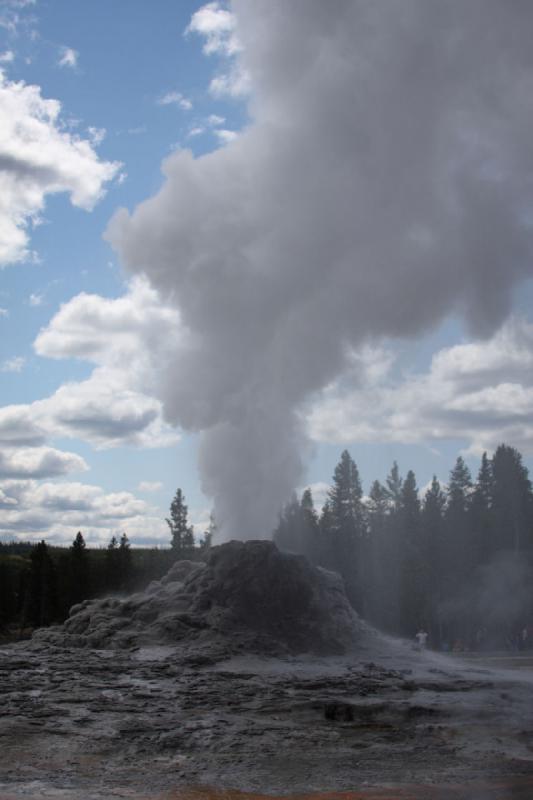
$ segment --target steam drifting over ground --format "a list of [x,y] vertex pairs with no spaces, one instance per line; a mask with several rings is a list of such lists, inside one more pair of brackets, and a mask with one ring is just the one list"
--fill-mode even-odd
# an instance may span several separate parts
[[300,413],[310,397],[345,370],[351,347],[385,336],[413,336],[454,312],[463,312],[474,333],[486,336],[506,319],[513,287],[531,274],[532,166],[533,8],[529,3],[488,0],[378,4],[361,0],[233,1],[240,50],[233,58],[251,82],[250,125],[240,136],[216,152],[194,159],[189,151],[178,151],[164,162],[165,183],[159,193],[129,213],[123,209],[113,218],[106,234],[130,271],[147,274],[153,285],[179,308],[183,325],[182,343],[175,351],[171,373],[161,378],[160,390],[168,420],[203,434],[200,462],[204,491],[215,498],[215,511],[224,535],[244,537],[268,533],[278,508],[301,478],[307,438]]

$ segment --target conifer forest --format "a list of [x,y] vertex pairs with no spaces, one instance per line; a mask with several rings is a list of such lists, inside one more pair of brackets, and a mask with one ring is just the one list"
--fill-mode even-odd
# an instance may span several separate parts
[[[491,457],[483,453],[477,475],[472,476],[462,457],[458,457],[445,485],[435,478],[422,493],[411,469],[404,476],[395,461],[383,483],[375,479],[366,495],[357,466],[348,451],[341,453],[323,509],[316,511],[310,488],[293,496],[280,513],[273,537],[279,549],[304,555],[315,565],[341,573],[350,601],[362,618],[386,633],[413,638],[419,629],[427,630],[429,646],[439,650],[528,649],[533,640],[533,490],[520,452],[502,443]],[[214,519],[200,542],[195,539],[183,493],[179,488],[170,506],[168,549],[132,548],[126,533],[99,550],[87,547],[82,532],[77,532],[70,547],[55,547],[43,541],[34,544],[17,542],[0,544],[0,637],[13,639],[27,635],[32,629],[64,621],[72,607],[91,597],[132,592],[161,577],[176,559],[202,559],[217,540]]]

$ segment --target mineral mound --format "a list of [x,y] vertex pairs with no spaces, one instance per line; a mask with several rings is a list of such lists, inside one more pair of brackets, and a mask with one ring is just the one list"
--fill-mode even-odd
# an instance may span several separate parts
[[263,540],[245,542],[233,541],[212,548],[207,562],[177,561],[161,581],[153,582],[143,591],[124,598],[112,597],[89,601],[73,607],[64,625],[39,631],[34,638],[38,642],[70,647],[115,648],[179,644],[214,655],[218,649],[218,657],[242,651],[280,655],[310,652],[325,654],[340,654],[352,648],[363,630],[363,624],[348,602],[341,579],[337,574],[311,566],[305,557],[280,552],[272,542]]

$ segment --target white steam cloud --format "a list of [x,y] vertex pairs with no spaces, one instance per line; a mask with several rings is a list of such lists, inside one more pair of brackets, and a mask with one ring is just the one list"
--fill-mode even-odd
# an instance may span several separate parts
[[352,347],[382,336],[411,336],[433,325],[450,312],[462,311],[475,334],[487,335],[508,315],[512,286],[532,273],[533,143],[533,4],[524,0],[458,0],[379,3],[367,0],[235,0],[232,4],[240,50],[235,58],[251,79],[250,125],[237,139],[218,151],[196,159],[188,152],[177,152],[164,162],[165,183],[159,193],[129,213],[121,209],[110,223],[107,236],[131,272],[145,272],[154,286],[178,306],[187,332],[162,391],[167,417],[187,429],[203,432],[200,464],[204,490],[212,496],[224,535],[250,537],[267,534],[280,503],[299,482],[306,438],[299,421],[303,402],[342,372]]

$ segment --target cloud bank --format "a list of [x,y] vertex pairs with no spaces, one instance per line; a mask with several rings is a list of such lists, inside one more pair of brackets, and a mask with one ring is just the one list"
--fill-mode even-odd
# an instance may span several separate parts
[[173,366],[161,393],[168,420],[202,433],[200,464],[204,491],[212,496],[224,535],[250,537],[267,533],[280,503],[299,482],[307,439],[300,413],[310,395],[337,379],[350,365],[350,353],[365,342],[417,335],[452,313],[463,314],[474,335],[487,336],[506,320],[514,286],[532,274],[531,248],[533,87],[533,5],[495,0],[377,3],[360,0],[292,0],[233,0],[234,29],[211,2],[202,22],[210,51],[221,50],[236,37],[240,48],[231,58],[251,78],[250,126],[224,148],[196,159],[187,151],[176,152],[163,163],[164,186],[131,213],[118,211],[106,235],[130,271],[148,275],[151,283],[178,307],[187,337],[174,351]]
[[384,348],[365,348],[353,354],[352,368],[339,380],[334,382],[322,391],[306,415],[310,436],[314,441],[347,444],[354,441],[366,442],[433,443],[448,439],[469,441],[469,451],[478,454],[495,449],[503,440],[529,454],[533,453],[533,325],[523,319],[512,318],[489,340],[457,345],[443,349],[434,355],[428,372],[393,375],[394,354]]

